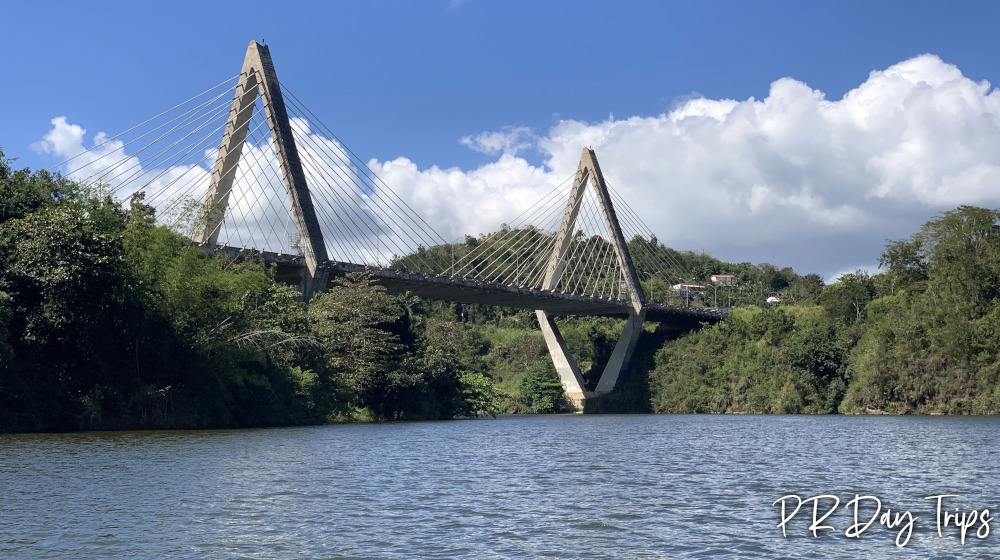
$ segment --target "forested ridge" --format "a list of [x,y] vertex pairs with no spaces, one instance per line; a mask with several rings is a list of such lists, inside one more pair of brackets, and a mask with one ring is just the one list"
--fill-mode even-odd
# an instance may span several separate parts
[[880,258],[881,274],[856,271],[795,304],[735,309],[726,322],[685,336],[663,347],[656,355],[655,366],[648,375],[653,412],[843,413],[994,414],[1000,411],[1000,220],[1000,211],[964,206],[936,215],[909,238],[889,242]]
[[[273,269],[255,257],[239,262],[193,248],[184,236],[159,225],[140,194],[124,204],[45,172],[18,171],[0,152],[0,431],[232,427],[311,424],[335,421],[436,419],[510,412],[556,412],[563,408],[563,394],[532,312],[427,301],[409,294],[391,296],[364,274],[337,279],[333,288],[304,306],[296,287],[276,283]],[[820,277],[766,264],[726,263],[702,254],[675,251],[654,240],[632,239],[633,255],[663,254],[682,265],[691,279],[710,285],[710,274],[734,274],[736,286],[708,291],[692,305],[735,305],[728,321],[680,336],[648,323],[621,388],[587,403],[591,412],[886,413],[990,414],[1000,410],[1000,238],[997,211],[962,206],[932,218],[912,237],[888,243],[881,257],[881,274],[858,271],[825,286]],[[560,327],[586,378],[594,384],[622,328],[620,319],[561,318]],[[641,258],[634,259],[648,300],[681,305],[666,279]],[[420,249],[454,256],[491,239],[484,235],[458,244]],[[780,296],[781,304],[765,304],[768,295]],[[502,259],[520,258],[504,248]]]

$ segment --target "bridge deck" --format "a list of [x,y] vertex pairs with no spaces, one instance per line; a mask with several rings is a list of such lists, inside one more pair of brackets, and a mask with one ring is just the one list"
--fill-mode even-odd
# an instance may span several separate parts
[[[490,305],[531,310],[540,309],[558,315],[591,315],[627,317],[632,307],[628,300],[615,300],[463,279],[392,270],[387,268],[332,261],[328,261],[326,267],[332,276],[342,276],[349,273],[368,272],[391,293],[396,294],[408,291],[428,299]],[[715,310],[679,307],[653,303],[647,305],[646,320],[670,323],[682,328],[695,328],[701,323],[713,323],[724,319],[725,313]],[[303,256],[270,252],[257,252],[265,262],[278,265],[278,277],[293,283],[306,265]],[[224,254],[236,259],[247,258],[253,252],[242,249],[222,246],[215,247],[201,246],[208,254]]]

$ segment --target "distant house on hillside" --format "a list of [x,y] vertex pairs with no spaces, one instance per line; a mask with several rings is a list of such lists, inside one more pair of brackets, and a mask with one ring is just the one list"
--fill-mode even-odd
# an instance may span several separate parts
[[705,291],[706,287],[701,285],[683,283],[679,284],[676,284],[672,286],[673,291],[689,305],[691,298]]
[[711,281],[716,284],[722,286],[730,286],[735,284],[735,276],[728,274],[713,274],[711,277]]

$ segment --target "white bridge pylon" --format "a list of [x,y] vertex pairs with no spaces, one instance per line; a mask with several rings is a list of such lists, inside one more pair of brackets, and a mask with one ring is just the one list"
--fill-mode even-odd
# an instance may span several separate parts
[[616,386],[629,363],[642,329],[646,312],[646,302],[604,178],[593,149],[584,148],[546,271],[542,286],[543,290],[554,290],[567,264],[568,250],[583,198],[589,185],[593,189],[612,245],[623,284],[622,297],[627,293],[632,307],[618,341],[594,391],[588,392],[578,365],[570,353],[552,316],[545,310],[535,310],[542,333],[567,397],[575,409],[582,410],[586,399],[597,394],[610,392]]
[[[500,230],[449,244],[410,204],[389,187],[287,88],[278,81],[268,47],[251,41],[240,73],[115,136],[95,138],[95,145],[56,165],[78,184],[151,209],[158,223],[187,236],[209,254],[220,253],[239,259],[254,251],[278,268],[279,278],[300,283],[304,302],[327,287],[329,275],[368,271],[392,293],[410,292],[430,299],[535,310],[556,369],[569,397],[578,409],[591,395],[612,390],[627,367],[645,318],[683,330],[725,318],[720,312],[646,301],[634,264],[650,282],[669,283],[677,272],[689,276],[632,209],[615,193],[602,174],[593,150],[584,149],[577,172]],[[623,333],[593,391],[589,391],[552,318],[554,314],[627,317]]]
[[328,277],[325,266],[329,259],[283,99],[268,47],[252,41],[248,47],[226,128],[215,163],[205,202],[205,210],[201,225],[195,233],[194,240],[198,245],[217,246],[220,229],[226,213],[238,163],[241,157],[252,113],[258,96],[263,97],[267,123],[276,149],[281,176],[286,190],[306,265],[302,282],[303,299],[308,302],[313,293],[324,290]]
[[[313,294],[325,290],[328,282],[328,254],[283,99],[279,82],[267,47],[252,41],[248,48],[204,202],[203,216],[193,240],[207,249],[219,246],[219,233],[227,214],[229,201],[251,119],[258,97],[262,99],[291,214],[299,237],[305,263],[301,285],[304,301],[308,302]],[[628,365],[642,330],[647,308],[642,289],[607,186],[593,150],[586,147],[582,154],[559,229],[552,243],[541,287],[544,291],[556,291],[568,272],[567,264],[578,257],[572,250],[577,220],[588,186],[592,189],[614,257],[614,277],[620,279],[617,298],[631,307],[620,337],[594,391],[588,391],[577,363],[568,350],[558,327],[549,311],[539,309],[535,312],[554,365],[571,405],[581,411],[586,399],[597,394],[609,392],[616,386]]]

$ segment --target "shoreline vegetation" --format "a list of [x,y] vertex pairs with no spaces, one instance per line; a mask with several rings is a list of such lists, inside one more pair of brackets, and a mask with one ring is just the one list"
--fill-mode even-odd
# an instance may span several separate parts
[[[44,171],[16,170],[0,151],[0,432],[284,426],[353,421],[423,420],[498,414],[559,412],[564,406],[563,394],[532,312],[430,301],[408,294],[390,296],[367,275],[348,275],[307,306],[297,301],[297,288],[276,283],[273,269],[258,258],[237,262],[193,248],[181,233],[156,225],[154,213],[139,194],[124,204]],[[1000,404],[1000,211],[964,206],[935,216],[909,238],[889,242],[879,260],[881,274],[855,271],[826,286],[820,277],[766,264],[725,263],[704,254],[674,251],[653,239],[633,254],[666,254],[703,285],[712,274],[733,274],[737,286],[708,293],[693,305],[730,302],[735,306],[727,321],[680,335],[647,324],[624,380],[614,392],[587,400],[586,413],[997,414]],[[595,382],[624,323],[614,318],[577,317],[559,320],[565,340],[588,380]],[[636,260],[647,298],[677,305],[670,283]],[[420,249],[460,254],[492,238],[484,235],[458,244]],[[404,255],[395,264],[416,268]],[[766,304],[768,296],[778,296],[782,303]]]

